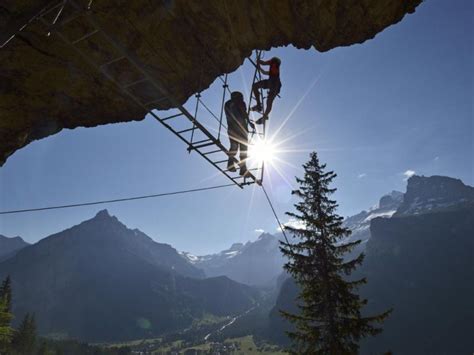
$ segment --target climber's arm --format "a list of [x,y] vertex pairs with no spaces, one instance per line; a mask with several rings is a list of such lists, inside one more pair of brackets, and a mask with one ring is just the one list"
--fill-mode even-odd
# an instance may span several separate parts
[[271,63],[271,61],[264,61],[259,59],[257,62],[258,69],[260,72],[261,73],[265,75],[269,75],[270,74],[269,71],[263,69],[262,66],[263,65],[270,65]]

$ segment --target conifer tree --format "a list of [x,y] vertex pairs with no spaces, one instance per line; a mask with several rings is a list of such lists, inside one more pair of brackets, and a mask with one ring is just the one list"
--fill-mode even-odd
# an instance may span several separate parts
[[304,166],[304,178],[296,178],[299,188],[291,193],[299,198],[299,202],[294,205],[297,213],[286,213],[296,220],[295,226],[284,227],[297,239],[294,244],[282,242],[280,248],[288,260],[284,267],[293,277],[301,290],[297,302],[299,310],[296,315],[281,310],[282,315],[294,324],[294,330],[287,332],[293,344],[291,351],[294,354],[315,354],[334,355],[357,354],[359,348],[358,341],[364,337],[375,335],[383,330],[373,323],[381,323],[391,311],[369,317],[363,317],[360,310],[368,302],[357,294],[357,288],[366,282],[366,278],[350,280],[351,273],[364,259],[363,253],[351,260],[345,260],[344,256],[361,242],[343,242],[350,235],[350,231],[342,225],[343,218],[336,213],[338,204],[329,197],[337,190],[329,186],[337,175],[332,171],[325,171],[326,165],[320,163],[316,152],[310,154],[310,160]]
[[11,281],[9,276],[3,282],[0,288],[0,355],[7,354],[13,334],[13,330],[10,326],[11,321],[13,317],[11,311],[11,301],[12,297],[11,292]]
[[18,329],[15,333],[12,342],[12,349],[15,354],[22,355],[26,355],[33,354],[35,349],[36,341],[36,323],[34,315],[27,313],[23,319]]
[[8,277],[3,281],[1,286],[0,287],[0,297],[5,298],[6,302],[6,306],[8,307],[8,311],[11,312],[12,291],[11,288],[11,280],[10,276],[6,276]]

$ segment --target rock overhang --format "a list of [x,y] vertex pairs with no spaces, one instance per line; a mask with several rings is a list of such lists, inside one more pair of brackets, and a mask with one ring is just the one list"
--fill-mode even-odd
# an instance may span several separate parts
[[[338,47],[361,43],[372,38],[387,27],[400,21],[406,14],[414,12],[422,0],[247,0],[233,1],[211,0],[194,1],[182,0],[149,2],[144,0],[123,1],[104,0],[93,2],[92,11],[105,29],[111,32],[131,51],[139,57],[179,103],[183,103],[196,92],[206,89],[220,74],[233,72],[255,50],[291,45],[304,49],[314,48],[322,52]],[[46,36],[47,28],[38,21],[34,21],[0,51],[0,166],[18,149],[33,141],[57,133],[63,128],[90,127],[111,123],[141,120],[145,117],[143,109],[126,98],[117,88],[58,39],[54,34]],[[12,23],[39,6],[47,6],[51,1],[7,0],[0,7],[0,33],[8,30]],[[97,38],[92,37],[82,44],[95,51],[94,60],[109,60],[112,55]],[[124,81],[136,79],[132,70],[118,62],[114,72]],[[76,36],[85,30],[80,21],[69,28],[68,36]],[[169,108],[170,102],[163,102],[154,108],[160,109]]]

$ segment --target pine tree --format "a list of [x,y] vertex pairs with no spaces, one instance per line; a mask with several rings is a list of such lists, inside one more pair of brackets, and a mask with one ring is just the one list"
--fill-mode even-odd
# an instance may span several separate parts
[[36,325],[35,316],[27,313],[23,319],[18,329],[15,333],[12,342],[12,349],[15,354],[26,355],[33,354],[35,349],[36,341]]
[[10,276],[6,276],[8,277],[3,281],[1,286],[0,287],[0,297],[5,298],[6,302],[6,306],[8,307],[8,311],[11,312],[12,291],[11,288],[11,280]]
[[11,291],[11,281],[9,276],[3,282],[0,288],[0,355],[8,352],[13,333],[13,329],[9,326],[13,317],[11,311],[11,302],[12,298]]
[[350,231],[342,225],[343,218],[336,213],[337,203],[329,197],[337,190],[329,187],[336,174],[332,171],[325,172],[326,164],[320,164],[317,154],[312,152],[309,161],[304,166],[304,179],[296,178],[299,188],[291,193],[301,200],[295,205],[297,213],[286,213],[298,222],[293,226],[284,227],[298,240],[293,244],[282,241],[280,249],[288,259],[285,268],[294,278],[300,289],[300,293],[297,300],[299,311],[296,315],[281,310],[282,315],[294,324],[294,330],[287,333],[293,343],[292,354],[326,354],[334,355],[357,354],[359,348],[358,341],[364,337],[378,334],[382,329],[372,324],[381,323],[391,311],[369,317],[363,317],[360,310],[368,302],[356,293],[358,287],[366,282],[365,278],[350,281],[351,272],[363,262],[364,254],[348,261],[343,257],[361,242],[344,243],[344,239],[350,235]]

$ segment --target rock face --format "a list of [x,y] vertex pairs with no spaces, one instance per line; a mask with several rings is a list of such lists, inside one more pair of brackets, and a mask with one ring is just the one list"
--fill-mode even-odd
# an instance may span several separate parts
[[[105,0],[93,3],[92,12],[103,27],[143,61],[147,69],[172,95],[177,102],[182,103],[194,93],[207,88],[220,74],[232,72],[240,66],[253,49],[265,49],[292,44],[298,48],[314,48],[321,51],[362,42],[372,38],[386,27],[400,21],[405,14],[413,12],[421,0],[285,0],[237,1],[207,0],[190,2],[186,0],[147,1],[143,0],[127,1]],[[61,41],[55,33],[47,38],[47,28],[38,21],[34,21],[0,51],[0,165],[14,152],[32,141],[59,132],[62,128],[88,127],[111,123],[144,119],[144,110],[124,97],[117,88]],[[52,2],[44,0],[4,0],[0,6],[0,33],[4,35],[15,28],[15,23],[21,23],[39,8]],[[89,58],[99,65],[117,56],[99,33],[78,44],[87,51]],[[119,61],[107,68],[122,85],[137,79],[137,73],[124,62]],[[91,30],[80,17],[63,27],[63,32],[70,40],[78,39]],[[151,89],[145,85],[134,89],[139,96],[156,98]],[[166,100],[149,108],[167,108],[172,105]],[[61,19],[69,18],[72,11],[64,10]],[[81,4],[87,1],[75,0]]]
[[442,176],[434,176],[428,177],[414,175],[408,181],[407,190],[402,203],[396,213],[396,216],[400,216],[414,214],[430,213],[439,210],[449,209],[463,204],[468,205],[474,203],[474,188],[464,184],[461,180]]
[[461,354],[471,351],[474,345],[471,326],[474,319],[474,309],[471,304],[474,294],[474,283],[468,281],[474,272],[474,208],[461,204],[448,209],[385,219],[375,219],[371,225],[372,236],[367,246],[367,258],[360,271],[367,276],[369,281],[361,291],[371,299],[367,308],[370,314],[393,306],[394,311],[384,324],[384,332],[375,338],[367,339],[363,347],[368,354],[382,353],[388,349],[398,354]]

